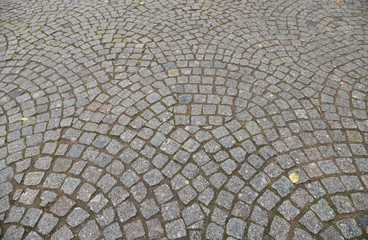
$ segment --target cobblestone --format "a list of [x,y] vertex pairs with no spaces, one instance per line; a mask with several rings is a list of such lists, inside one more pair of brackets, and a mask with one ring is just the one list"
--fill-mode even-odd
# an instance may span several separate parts
[[[341,1],[312,1],[303,3],[280,0],[270,3],[266,1],[202,1],[198,2],[122,1],[41,1],[6,0],[0,2],[0,194],[0,239],[13,239],[265,239],[357,239],[364,238],[367,224],[368,151],[367,102],[368,84],[366,78],[368,74],[366,2],[359,0],[352,3]],[[299,172],[299,180],[291,182],[288,175]]]

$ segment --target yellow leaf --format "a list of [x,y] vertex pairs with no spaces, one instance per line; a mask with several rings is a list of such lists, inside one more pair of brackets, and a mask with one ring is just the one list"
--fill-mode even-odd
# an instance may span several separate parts
[[28,118],[24,118],[26,117],[20,119],[24,121],[27,120],[28,120]]
[[289,179],[290,179],[292,183],[297,183],[299,180],[299,172],[295,172],[289,175]]
[[343,2],[341,1],[338,0],[338,1],[335,2],[338,3],[338,4]]
[[368,225],[366,228],[366,232],[368,235]]
[[263,47],[263,45],[261,44],[257,45],[260,47]]

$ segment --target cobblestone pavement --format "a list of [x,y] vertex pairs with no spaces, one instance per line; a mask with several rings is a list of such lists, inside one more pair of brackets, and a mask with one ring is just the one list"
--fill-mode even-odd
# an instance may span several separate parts
[[[224,0],[135,1],[57,0],[0,0],[0,29],[0,235],[2,239],[218,239],[367,239],[368,211],[368,96],[368,2],[364,0],[347,1],[317,0],[236,1]],[[288,179],[291,173],[299,173],[299,179],[295,184]]]

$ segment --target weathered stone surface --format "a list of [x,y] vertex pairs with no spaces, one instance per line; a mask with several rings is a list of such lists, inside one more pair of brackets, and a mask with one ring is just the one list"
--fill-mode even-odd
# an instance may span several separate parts
[[[305,3],[284,0],[266,1],[166,1],[49,1],[43,0],[33,1],[0,1],[1,22],[0,47],[0,222],[0,235],[5,239],[222,239],[357,239],[364,238],[368,197],[368,104],[367,5],[365,0],[355,0],[353,4],[342,1],[312,0]],[[299,173],[299,178],[293,182],[289,177],[291,173]]]

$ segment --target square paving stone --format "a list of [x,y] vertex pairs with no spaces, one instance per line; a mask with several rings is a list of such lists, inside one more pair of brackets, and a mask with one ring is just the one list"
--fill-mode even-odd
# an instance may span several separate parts
[[25,229],[20,226],[13,225],[9,227],[5,233],[2,239],[7,239],[18,240],[22,239],[22,237],[25,231]]
[[354,159],[356,164],[361,172],[368,172],[368,159],[366,158],[356,158]]
[[114,188],[109,192],[108,196],[113,205],[116,206],[122,202],[127,198],[129,197],[129,193],[122,187],[120,186],[118,186]]
[[239,178],[235,176],[233,176],[233,178],[232,176],[228,182],[225,187],[230,191],[234,193],[236,193],[240,191],[244,185],[244,181],[243,181]]
[[22,207],[13,206],[10,211],[8,216],[5,220],[4,222],[7,223],[11,223],[20,221],[20,220],[25,212],[26,208]]
[[336,225],[341,231],[345,238],[349,239],[361,236],[362,234],[362,232],[358,225],[354,219],[348,218],[350,219],[344,219],[337,222]]
[[153,169],[144,175],[143,178],[149,185],[150,186],[154,186],[160,183],[163,179],[163,177],[160,171],[156,169]]
[[76,207],[68,216],[66,220],[68,224],[72,227],[75,227],[83,223],[90,215],[87,211],[79,207]]
[[120,154],[119,159],[121,159],[121,161],[127,164],[131,163],[132,161],[138,157],[138,153],[131,149],[132,148],[127,148],[127,149],[123,151],[121,155]]
[[285,200],[280,206],[278,209],[279,212],[289,221],[293,220],[300,212],[300,210],[292,205],[290,201],[289,200]]
[[75,175],[79,175],[82,171],[86,165],[87,163],[87,161],[79,161],[75,163],[74,163],[72,167],[69,171],[69,173],[71,173]]
[[290,225],[287,221],[283,219],[278,216],[275,216],[271,224],[270,235],[272,236],[276,239],[287,239],[287,236],[289,232],[290,226]]
[[162,172],[166,177],[171,178],[181,169],[181,166],[173,161],[169,162],[166,166],[162,171]]
[[[85,146],[77,144],[73,144],[66,156],[69,157],[76,158],[80,157],[85,148]],[[64,169],[67,166],[63,166]]]
[[112,160],[113,159],[112,156],[104,153],[100,153],[94,160],[93,158],[93,161],[96,165],[100,167],[104,167],[108,165]]
[[[40,184],[41,181],[45,174],[44,172],[31,172],[27,174],[24,180],[24,185],[28,186],[32,186]],[[2,175],[1,173],[0,175]]]
[[106,240],[108,240],[119,239],[123,237],[123,233],[122,233],[118,224],[117,223],[113,223],[104,229],[103,233]]
[[42,211],[41,209],[31,208],[26,212],[26,213],[23,218],[21,222],[20,222],[23,226],[34,227],[41,215]]
[[201,220],[204,219],[204,215],[199,205],[195,203],[189,207],[185,208],[182,212],[183,217],[186,225],[188,226]]
[[313,212],[309,211],[301,218],[300,217],[299,223],[300,223],[305,226],[308,230],[315,234],[322,230],[323,226],[323,225],[317,218]]
[[297,229],[294,229],[294,234],[292,240],[296,240],[300,239],[307,240],[313,240],[314,238],[309,234],[305,231],[299,228],[295,228]]
[[64,172],[68,171],[68,170],[71,166],[72,165],[72,161],[71,159],[63,158],[59,158],[55,160],[53,171],[58,172]]
[[233,161],[229,159],[227,160],[220,165],[223,170],[229,175],[232,174],[233,171],[237,168],[237,164]]
[[38,224],[38,231],[41,233],[46,235],[51,232],[54,227],[55,227],[59,220],[59,219],[55,217],[51,214],[47,213],[45,213],[40,220]]
[[322,199],[315,204],[311,206],[311,208],[318,216],[322,221],[328,221],[333,219],[336,215],[332,208],[330,207],[328,203],[325,199]]
[[226,233],[229,235],[234,237],[238,239],[242,239],[243,238],[246,226],[246,222],[237,218],[230,218],[226,226]]
[[52,202],[56,199],[57,195],[56,193],[48,191],[44,191],[41,195],[40,199],[41,199],[40,207],[41,205],[42,207],[47,205],[48,203]]
[[102,169],[97,168],[93,166],[90,166],[83,172],[82,177],[89,182],[94,184],[95,183],[97,182],[99,178],[102,173]]
[[166,184],[160,186],[154,190],[154,193],[158,202],[161,204],[166,202],[170,200],[174,196],[170,189],[170,187]]
[[267,186],[270,181],[269,177],[264,173],[260,173],[256,175],[250,183],[257,191],[261,191],[262,190]]
[[257,198],[258,194],[258,193],[251,189],[252,188],[246,187],[242,189],[238,195],[239,199],[240,199],[249,204],[253,203],[253,201]]
[[283,197],[287,196],[290,192],[290,189],[294,187],[294,186],[290,181],[289,179],[284,176],[282,176],[279,180],[272,184],[272,187],[277,190],[279,194]]
[[362,211],[367,211],[368,209],[368,194],[366,193],[354,193],[350,195],[353,200],[353,202],[357,210]]
[[261,240],[264,234],[264,227],[262,227],[256,224],[252,223],[251,223],[248,229],[248,233],[247,235],[248,239]]
[[61,188],[62,191],[67,194],[73,194],[75,190],[79,185],[81,181],[80,179],[68,177],[69,178],[66,178]]
[[55,173],[51,173],[46,179],[44,182],[42,187],[44,188],[59,189],[61,186],[66,176],[65,174]]
[[271,210],[280,200],[280,198],[278,196],[268,189],[265,192],[257,201],[260,205],[268,210]]
[[264,172],[270,177],[275,178],[273,177],[277,177],[282,173],[282,169],[275,163],[271,163],[269,164],[264,168]]
[[226,175],[220,172],[218,173],[216,173],[211,176],[209,180],[210,180],[211,184],[216,188],[218,189],[222,187],[225,183],[227,179]]
[[119,218],[122,223],[125,222],[135,216],[136,216],[137,212],[137,210],[134,204],[127,200],[128,201],[126,201],[122,203],[117,207],[117,211],[118,215]]
[[216,223],[220,225],[225,225],[226,220],[228,216],[228,214],[224,211],[219,208],[216,207],[213,211],[212,215],[211,216],[211,220]]
[[72,200],[64,196],[62,196],[50,209],[51,212],[59,216],[64,216],[75,204],[76,203]]
[[139,177],[131,170],[126,171],[121,177],[120,180],[125,186],[130,187],[139,181]]
[[167,221],[170,220],[177,218],[180,216],[180,211],[178,202],[174,201],[162,205],[161,210],[163,219]]
[[325,240],[331,240],[329,239],[340,240],[344,240],[344,239],[341,235],[336,229],[336,228],[332,226],[328,228],[322,232],[321,232],[320,236]]
[[35,232],[31,232],[23,239],[26,240],[42,240],[42,238]]
[[180,148],[180,144],[175,141],[171,139],[168,139],[164,141],[160,148],[163,151],[170,155],[172,155]]
[[192,182],[193,186],[195,187],[197,191],[202,192],[209,184],[207,180],[202,176],[201,175],[199,176],[195,179]]
[[250,206],[240,201],[236,203],[231,213],[232,215],[240,218],[244,220],[245,220],[249,217],[251,209]]
[[92,185],[88,183],[84,183],[80,188],[77,195],[77,198],[85,202],[87,202],[95,191],[96,191],[96,188],[92,186]]
[[313,197],[310,196],[304,189],[300,188],[299,188],[292,194],[291,198],[292,200],[298,207],[303,208],[304,208],[306,204],[313,201]]
[[35,190],[28,188],[26,188],[25,192],[23,192],[19,199],[19,202],[24,204],[27,205],[32,205],[35,200],[39,192],[39,190]]
[[68,227],[64,226],[62,227],[58,230],[51,236],[51,240],[57,240],[62,239],[69,240],[73,238],[74,236],[70,229]]
[[223,239],[224,231],[224,229],[220,226],[212,222],[208,225],[205,235],[206,239],[214,240],[217,239]]
[[263,226],[267,226],[268,222],[268,216],[267,211],[261,209],[260,207],[256,206],[255,206],[252,213],[251,217],[252,221],[256,222],[258,224]]
[[125,168],[123,164],[118,160],[114,160],[106,169],[106,171],[115,176],[120,175],[123,171]]
[[140,210],[143,216],[147,219],[148,219],[154,215],[159,212],[159,209],[156,204],[154,200],[153,199],[149,199],[145,201],[141,204]]
[[197,176],[197,175],[199,171],[199,169],[195,164],[191,163],[187,163],[182,172],[182,174],[186,177],[190,179],[192,179]]
[[101,234],[100,230],[98,226],[94,220],[90,220],[92,221],[87,222],[85,226],[79,231],[78,235],[81,240],[93,240],[98,239]]
[[343,183],[348,191],[356,190],[358,191],[362,191],[363,189],[363,187],[359,180],[357,176],[341,176],[340,178]]
[[341,170],[342,172],[347,173],[355,173],[356,171],[356,170],[353,164],[353,159],[351,158],[339,158],[335,160],[338,166]]
[[332,196],[331,199],[336,208],[338,213],[341,214],[347,213],[351,213],[356,211],[352,204],[350,200],[347,196],[343,196],[335,195],[337,196]]
[[112,207],[107,207],[109,208],[105,208],[100,214],[98,214],[96,219],[100,226],[105,226],[113,222],[115,218],[115,212]]
[[156,218],[146,222],[147,223],[148,235],[150,239],[157,239],[161,237],[163,237],[164,233],[164,229],[162,227],[159,219]]
[[131,188],[130,192],[133,196],[133,197],[136,201],[140,202],[146,197],[147,193],[147,189],[143,183],[141,182],[139,182]]
[[112,140],[109,137],[101,135],[99,135],[93,142],[92,144],[98,148],[103,148],[107,146],[107,144]]
[[230,209],[232,205],[232,202],[235,196],[230,193],[223,190],[218,194],[218,196],[216,200],[216,204],[217,204],[227,209]]
[[137,238],[142,237],[145,235],[145,231],[143,227],[142,222],[139,220],[138,220],[124,226],[124,232],[127,239],[128,240],[132,240]]
[[97,195],[91,199],[87,205],[93,212],[97,213],[101,211],[106,205],[108,203],[108,199],[107,199],[101,194],[99,194]]
[[195,192],[194,188],[189,185],[188,185],[182,189],[178,192],[178,195],[181,201],[185,204],[187,204],[194,199],[197,195],[196,190]]
[[308,183],[305,185],[307,189],[312,195],[315,199],[317,199],[326,194],[326,192],[320,182],[316,181]]
[[187,236],[186,228],[183,220],[181,219],[174,221],[166,224],[165,227],[167,234],[168,238],[171,239],[178,239]]
[[331,177],[329,178],[325,178],[321,180],[322,183],[326,188],[328,192],[329,193],[331,194],[339,192],[343,192],[345,191],[345,187],[342,184],[340,180],[336,177]]
[[112,187],[117,183],[117,180],[109,174],[105,174],[97,183],[97,186],[105,193],[109,192]]
[[51,165],[53,158],[49,157],[42,157],[38,158],[38,159],[35,164],[35,168],[45,170],[49,169]]

